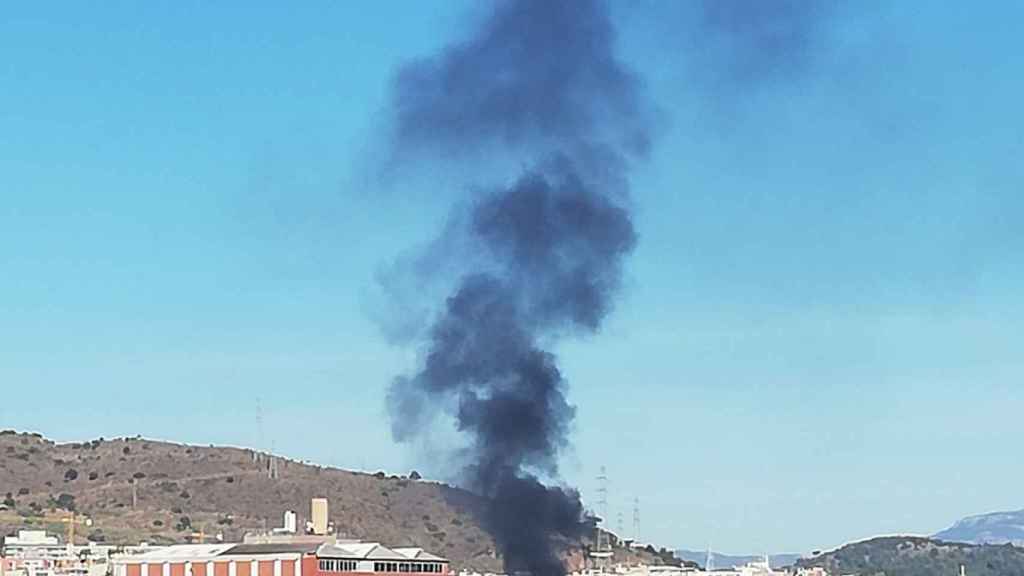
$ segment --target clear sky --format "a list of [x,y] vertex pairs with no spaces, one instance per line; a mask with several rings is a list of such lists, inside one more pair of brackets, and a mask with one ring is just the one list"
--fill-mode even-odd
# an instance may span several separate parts
[[[620,510],[631,533],[633,497],[640,497],[642,537],[664,545],[746,552],[811,550],[881,533],[938,531],[963,515],[1022,507],[1024,382],[1023,330],[1024,176],[1024,69],[1017,30],[1024,11],[1019,3],[870,2],[782,24],[803,26],[807,42],[778,57],[732,29],[720,37],[693,23],[692,3],[614,3],[621,55],[642,78],[661,111],[655,154],[632,172],[639,242],[614,312],[599,335],[563,344],[559,351],[579,414],[562,473],[593,503],[597,469],[607,466],[613,520]],[[465,2],[309,2],[294,6],[244,2],[23,3],[4,5],[0,26],[0,427],[39,431],[60,441],[129,435],[262,447],[301,459],[359,469],[420,470],[444,479],[446,467],[391,441],[384,404],[387,383],[416,364],[416,352],[390,343],[375,320],[382,301],[376,279],[382,267],[433,236],[462,182],[449,173],[380,183],[371,169],[387,121],[386,102],[396,66],[466,35]]]

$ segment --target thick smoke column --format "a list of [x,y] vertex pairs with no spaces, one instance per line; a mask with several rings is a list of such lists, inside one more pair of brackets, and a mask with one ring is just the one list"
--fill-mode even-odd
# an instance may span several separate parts
[[444,158],[467,162],[482,150],[495,150],[531,166],[509,184],[485,187],[453,216],[464,243],[475,251],[427,333],[423,364],[417,373],[396,379],[389,394],[395,438],[406,441],[424,429],[423,422],[439,408],[449,412],[470,441],[471,459],[462,481],[488,500],[485,521],[500,548],[508,571],[526,570],[539,576],[560,575],[566,572],[555,546],[557,538],[576,538],[587,528],[577,492],[543,484],[537,477],[557,478],[557,455],[566,444],[574,410],[565,397],[566,382],[549,347],[559,337],[598,330],[620,284],[623,260],[635,246],[635,234],[626,204],[624,168],[649,145],[636,79],[614,56],[614,32],[605,3],[598,0],[563,2],[523,0],[500,2],[472,37],[435,57],[409,64],[397,75],[394,98],[395,148],[401,155],[441,153]]

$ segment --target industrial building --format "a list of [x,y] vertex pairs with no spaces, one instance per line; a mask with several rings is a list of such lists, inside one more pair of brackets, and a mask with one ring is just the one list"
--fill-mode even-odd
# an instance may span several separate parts
[[416,548],[388,548],[380,544],[347,540],[335,540],[324,542],[310,541],[299,537],[290,542],[285,541],[254,544],[173,545],[142,554],[118,558],[113,561],[113,576],[338,576],[380,573],[399,575],[449,574],[448,560]]

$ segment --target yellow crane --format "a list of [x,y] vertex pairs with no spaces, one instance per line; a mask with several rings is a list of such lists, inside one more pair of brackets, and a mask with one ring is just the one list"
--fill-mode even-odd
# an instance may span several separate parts
[[86,526],[92,526],[92,520],[85,516],[79,516],[73,511],[69,511],[67,516],[61,519],[62,522],[66,524],[66,536],[68,546],[74,546],[75,532],[75,527],[79,524]]

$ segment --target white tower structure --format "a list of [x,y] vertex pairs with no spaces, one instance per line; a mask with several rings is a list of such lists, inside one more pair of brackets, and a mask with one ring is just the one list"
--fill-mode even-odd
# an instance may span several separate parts
[[289,510],[284,513],[284,522],[283,527],[285,532],[293,534],[297,532],[297,514],[293,511]]

